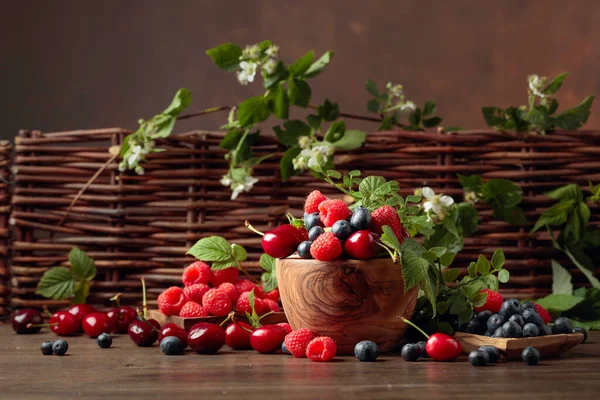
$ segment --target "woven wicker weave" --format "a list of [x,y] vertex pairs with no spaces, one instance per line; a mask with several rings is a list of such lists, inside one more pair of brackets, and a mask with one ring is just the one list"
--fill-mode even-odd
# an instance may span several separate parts
[[[15,183],[11,223],[15,226],[12,267],[12,306],[62,305],[34,296],[35,286],[45,269],[58,264],[66,265],[66,254],[74,244],[86,250],[96,261],[98,276],[93,284],[90,302],[105,303],[117,292],[124,292],[124,301],[137,302],[140,298],[140,278],[143,274],[150,282],[150,298],[155,298],[162,288],[179,282],[180,269],[190,260],[183,255],[188,247],[203,236],[221,235],[246,247],[249,252],[248,270],[259,273],[260,238],[245,228],[242,223],[248,218],[261,231],[284,221],[288,210],[300,217],[303,200],[309,191],[316,189],[333,194],[335,190],[307,174],[292,178],[286,185],[280,182],[278,161],[283,151],[272,138],[264,137],[255,154],[278,153],[275,157],[256,167],[255,175],[261,180],[250,193],[241,194],[236,201],[229,201],[230,191],[218,182],[228,169],[218,145],[222,132],[194,132],[173,136],[158,144],[168,151],[151,155],[145,175],[139,176],[118,173],[116,162],[110,165],[88,189],[63,223],[59,225],[70,202],[84,184],[109,158],[108,146],[120,144],[127,133],[123,128],[53,133],[22,131],[16,140],[14,167]],[[557,133],[552,135],[510,134],[491,131],[475,131],[447,134],[396,131],[370,133],[365,147],[352,153],[335,155],[338,169],[361,169],[364,175],[378,174],[399,181],[405,196],[424,184],[459,199],[463,193],[455,174],[480,174],[485,178],[509,178],[520,184],[524,191],[523,207],[531,225],[551,202],[542,192],[573,181],[587,187],[588,180],[600,181],[600,132]],[[475,234],[465,240],[465,250],[456,258],[463,267],[481,252],[490,255],[498,246],[504,249],[512,277],[504,292],[518,297],[534,297],[548,294],[551,284],[550,258],[555,258],[571,269],[569,261],[552,249],[547,236],[528,237],[530,226],[519,227],[492,220],[490,207],[478,205],[481,224]],[[597,208],[592,208],[592,223],[598,224]],[[576,281],[582,277],[577,271],[572,271]]]
[[9,248],[8,244],[9,238],[8,220],[10,211],[10,187],[8,183],[10,180],[10,167],[12,147],[8,141],[0,141],[0,233],[0,316],[7,312],[9,289],[8,281],[9,277],[8,259],[9,253]]

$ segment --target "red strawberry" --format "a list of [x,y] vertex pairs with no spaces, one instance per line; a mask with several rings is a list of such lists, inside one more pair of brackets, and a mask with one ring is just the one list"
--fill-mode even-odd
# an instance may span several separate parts
[[334,358],[337,352],[337,346],[335,342],[330,337],[323,336],[313,339],[308,345],[306,351],[306,356],[313,361],[320,362],[329,361]]
[[181,309],[179,315],[181,317],[189,317],[187,318],[196,317],[194,318],[201,317],[208,317],[208,313],[201,305],[197,303],[192,301],[188,301]]
[[307,197],[305,201],[304,210],[305,213],[310,214],[319,211],[318,207],[320,203],[329,199],[325,196],[318,190],[314,190],[314,191],[310,193]]
[[286,347],[294,357],[301,358],[307,357],[307,348],[309,344],[315,337],[314,333],[307,328],[303,328],[292,332],[286,335],[284,342]]
[[313,243],[310,248],[310,252],[313,258],[322,261],[331,261],[337,259],[342,253],[342,247],[341,243],[338,238],[335,237],[332,232],[325,232],[318,237]]
[[208,284],[211,278],[211,270],[209,266],[201,261],[196,261],[184,269],[182,276],[182,280],[185,286],[201,283]]
[[541,317],[546,325],[547,324],[552,320],[551,314],[545,309],[545,308],[540,305],[536,303],[533,303],[535,306],[537,312]]
[[232,304],[230,299],[226,292],[214,288],[207,291],[204,295],[202,299],[202,304],[205,309],[211,314],[215,316],[227,316],[232,309]]
[[183,306],[187,301],[186,297],[182,289],[174,286],[167,289],[161,293],[158,297],[158,306],[161,312],[167,316],[174,315],[178,315],[180,311]]
[[489,289],[483,289],[479,292],[488,294],[486,301],[482,306],[478,307],[474,307],[475,312],[480,312],[485,310],[489,310],[493,313],[496,313],[500,311],[501,306],[503,302],[502,296],[497,292],[493,291]]
[[389,225],[395,235],[401,243],[405,236],[403,232],[403,227],[400,219],[395,209],[390,206],[386,205],[377,209],[371,213],[371,219],[373,227],[375,232],[380,234],[383,232],[381,228],[385,225]]
[[320,214],[320,218],[326,227],[331,227],[336,222],[340,220],[344,220],[348,219],[352,215],[347,205],[341,200],[337,199],[335,200],[327,200],[320,203],[318,207]]
[[197,283],[199,284],[195,284],[188,286],[186,286],[183,291],[186,296],[187,300],[201,304],[203,295],[210,289],[208,285],[201,283]]

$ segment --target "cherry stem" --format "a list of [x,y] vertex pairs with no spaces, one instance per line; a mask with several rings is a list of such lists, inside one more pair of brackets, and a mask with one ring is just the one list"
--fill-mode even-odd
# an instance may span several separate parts
[[255,228],[247,221],[245,221],[245,226],[249,229],[255,233],[259,235],[264,236],[264,233],[259,231]]
[[49,327],[56,326],[60,325],[58,323],[48,324],[34,324],[30,323],[25,327],[29,328],[38,327]]
[[219,325],[219,326],[223,327],[225,323],[231,320],[233,322],[235,322],[233,318],[234,318],[234,313],[233,311],[228,314],[228,315]]
[[147,306],[146,291],[145,280],[143,276],[141,279],[142,288],[143,292],[143,316],[144,320],[147,319]]
[[145,316],[140,312],[139,308],[136,308],[136,311],[140,320],[141,320],[154,330],[160,334],[161,331],[157,328],[148,322]]
[[45,306],[44,304],[43,309],[44,314],[50,318],[52,317],[52,312],[51,314],[48,308],[46,304]]
[[431,337],[427,334],[420,328],[415,324],[407,319],[403,317],[402,316],[401,320],[411,326],[417,330],[421,333],[428,339]]
[[115,302],[117,307],[120,307],[120,300],[122,296],[122,293],[117,293],[117,294],[108,300]]
[[273,311],[269,311],[269,312],[264,314],[259,317],[259,322],[265,317],[269,315],[274,314],[274,312]]

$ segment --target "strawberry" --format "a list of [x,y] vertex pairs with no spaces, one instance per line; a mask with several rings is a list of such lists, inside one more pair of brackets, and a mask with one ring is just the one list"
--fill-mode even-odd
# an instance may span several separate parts
[[331,261],[337,259],[342,253],[342,246],[340,241],[334,236],[332,232],[325,232],[318,237],[313,243],[310,248],[310,252],[313,258],[322,261]]
[[545,324],[548,324],[552,319],[551,315],[545,308],[540,305],[536,303],[533,303],[535,306],[537,312],[543,320]]
[[293,356],[299,358],[303,358],[307,357],[307,348],[309,344],[315,337],[314,333],[307,328],[303,328],[292,332],[286,335],[284,342],[285,346]]
[[480,312],[486,310],[490,310],[493,314],[499,312],[503,302],[502,296],[497,292],[493,291],[489,289],[483,289],[479,292],[488,294],[486,301],[482,306],[478,307],[474,307],[475,312]]
[[403,227],[400,219],[395,209],[390,206],[386,205],[377,209],[371,213],[371,219],[373,227],[374,232],[381,234],[383,232],[381,228],[385,225],[389,225],[395,235],[401,243],[405,236],[403,233]]
[[315,190],[310,193],[307,197],[305,201],[304,208],[304,212],[308,214],[314,213],[319,211],[318,207],[323,201],[328,200],[326,196],[324,196],[319,190]]
[[340,220],[344,220],[348,219],[352,215],[347,205],[341,200],[337,199],[335,200],[327,200],[320,203],[318,207],[320,214],[320,218],[326,227],[331,227],[336,222]]

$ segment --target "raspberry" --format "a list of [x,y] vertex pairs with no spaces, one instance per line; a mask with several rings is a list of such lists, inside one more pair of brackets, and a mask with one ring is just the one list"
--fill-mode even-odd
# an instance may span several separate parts
[[318,206],[324,201],[328,200],[326,196],[324,196],[319,190],[315,190],[310,193],[307,197],[305,201],[304,208],[304,212],[308,214],[320,211],[319,210]]
[[403,232],[403,227],[400,219],[397,213],[393,207],[386,205],[377,209],[371,213],[371,220],[376,233],[382,234],[382,227],[387,224],[392,230],[400,242],[402,242],[404,236],[402,230]]
[[324,361],[329,361],[335,357],[337,350],[337,346],[335,342],[330,337],[322,336],[314,339],[309,343],[306,352],[306,356],[313,361],[319,362]]
[[211,314],[215,316],[227,316],[232,309],[232,304],[230,299],[228,295],[223,291],[219,290],[215,288],[212,288],[204,294],[202,300],[202,304],[206,311]]
[[218,290],[224,291],[228,296],[233,304],[235,304],[240,294],[238,288],[233,284],[228,282],[224,282],[226,283],[223,283],[218,286]]
[[186,296],[187,300],[201,304],[203,295],[210,289],[209,286],[203,283],[200,283],[186,286],[183,291]]
[[192,301],[188,301],[181,309],[179,315],[181,317],[193,318],[204,317],[208,317],[208,313],[201,305],[196,302]]
[[478,307],[474,307],[475,312],[480,312],[486,310],[490,310],[493,314],[499,312],[503,302],[502,296],[497,292],[493,291],[489,289],[483,289],[479,292],[488,294],[486,301],[483,306]]
[[279,323],[275,325],[277,325],[283,327],[286,332],[286,334],[288,334],[292,332],[291,326],[287,323]]
[[182,289],[174,286],[167,289],[161,293],[158,297],[158,304],[160,311],[164,314],[168,316],[173,315],[178,315],[178,314],[182,307],[187,301],[186,297]]
[[337,259],[342,253],[342,246],[340,241],[334,236],[332,232],[325,232],[316,239],[311,246],[310,251],[312,257],[318,260],[323,261],[329,261]]
[[252,280],[247,279],[243,279],[236,282],[235,285],[238,289],[239,293],[249,292],[250,291],[256,287],[256,284],[251,281]]
[[264,288],[261,286],[256,285],[254,289],[254,293],[256,298],[258,298],[262,299],[266,298],[266,295],[264,291]]
[[[248,296],[250,292],[243,292],[239,297],[237,301],[235,306],[236,310],[243,313],[247,312],[252,314],[252,311]],[[259,298],[255,296],[254,302],[254,306],[256,313],[260,315],[264,308],[263,301]]]
[[232,267],[221,270],[216,270],[212,271],[211,283],[215,287],[219,286],[220,284],[225,282],[234,283],[236,282],[239,274],[239,270],[233,267]]
[[198,261],[191,264],[184,269],[182,276],[182,280],[185,286],[201,283],[208,284],[212,276],[210,266],[200,261]]
[[278,302],[280,298],[279,292],[278,289],[275,289],[271,291],[267,293],[266,292],[266,297],[274,301]]
[[307,348],[309,344],[315,337],[314,333],[313,333],[307,328],[303,328],[287,334],[284,340],[284,343],[286,347],[294,357],[299,358],[303,358],[307,357]]
[[263,312],[281,312],[281,309],[276,301],[274,301],[268,298],[264,298],[266,299],[262,299],[262,300],[264,307]]
[[535,307],[537,312],[543,320],[545,324],[548,324],[552,319],[551,315],[545,308],[540,305],[536,303],[534,303]]
[[335,200],[327,200],[320,203],[318,207],[320,214],[320,218],[326,227],[330,227],[339,220],[344,220],[348,219],[352,215],[347,205],[341,200],[337,199]]

